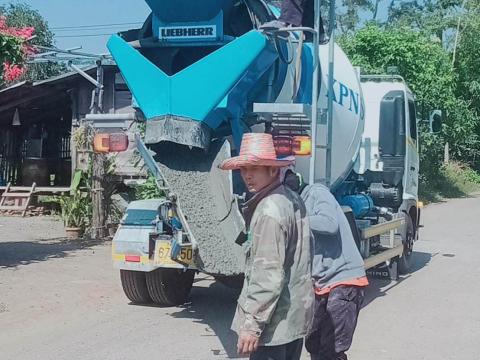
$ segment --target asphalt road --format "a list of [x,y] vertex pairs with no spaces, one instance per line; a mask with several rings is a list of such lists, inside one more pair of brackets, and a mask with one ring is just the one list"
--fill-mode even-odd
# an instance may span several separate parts
[[[236,293],[206,276],[198,275],[191,296],[191,302],[182,307],[168,308],[134,306],[129,304],[121,289],[118,274],[111,266],[109,244],[84,244],[64,241],[61,223],[45,218],[0,218],[0,360],[64,360],[91,359],[114,360],[149,358],[164,359],[208,360],[235,358],[236,337],[229,329],[235,306]],[[396,282],[372,279],[350,357],[357,360],[399,360],[480,359],[480,310],[477,304],[480,297],[480,198],[468,198],[429,206],[423,213],[424,228],[415,248],[413,273]]]

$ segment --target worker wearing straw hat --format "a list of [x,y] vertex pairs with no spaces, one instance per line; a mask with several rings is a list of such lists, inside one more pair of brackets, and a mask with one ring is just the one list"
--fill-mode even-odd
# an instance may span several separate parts
[[312,309],[314,298],[311,277],[310,229],[307,220],[305,207],[299,196],[279,181],[280,168],[293,164],[293,158],[277,159],[273,141],[271,134],[251,134],[244,135],[239,156],[226,160],[219,167],[225,170],[239,170],[249,191],[253,196],[244,204],[243,211],[248,232],[247,240],[243,245],[246,256],[245,279],[232,327],[239,334],[238,349],[239,355],[250,355],[250,359],[259,360],[300,360],[303,345],[303,338],[306,334],[313,315]]

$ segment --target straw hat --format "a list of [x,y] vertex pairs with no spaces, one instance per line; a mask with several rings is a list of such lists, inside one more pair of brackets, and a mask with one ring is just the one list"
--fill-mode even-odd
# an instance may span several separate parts
[[271,134],[261,133],[246,133],[243,137],[239,156],[225,160],[219,167],[224,170],[233,170],[248,166],[257,166],[280,167],[288,166],[294,163],[294,157],[278,158],[277,157],[272,136]]

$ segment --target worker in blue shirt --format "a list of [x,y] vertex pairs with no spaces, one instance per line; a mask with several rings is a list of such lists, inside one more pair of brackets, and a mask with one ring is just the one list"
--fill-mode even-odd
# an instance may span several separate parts
[[300,176],[291,170],[282,170],[284,184],[299,193],[305,204],[314,240],[314,254],[312,268],[312,276],[314,281],[315,301],[313,322],[305,341],[305,345],[311,356],[311,360],[347,360],[347,352],[351,346],[359,314],[364,297],[364,290],[368,283],[364,267],[364,263],[353,237],[349,223],[342,209],[327,187],[320,184],[309,185],[304,183]]

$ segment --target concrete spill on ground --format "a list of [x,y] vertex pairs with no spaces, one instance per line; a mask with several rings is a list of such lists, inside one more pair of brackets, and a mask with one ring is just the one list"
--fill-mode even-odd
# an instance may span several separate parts
[[213,145],[211,152],[206,155],[204,151],[174,144],[161,143],[155,146],[156,159],[173,192],[177,194],[182,209],[199,247],[199,257],[198,262],[203,271],[211,274],[232,275],[241,273],[243,269],[242,249],[235,242],[236,238],[229,238],[220,230],[219,205],[215,198],[219,191],[218,182],[211,172],[213,162],[220,146]]

